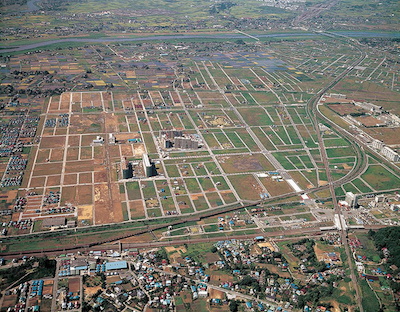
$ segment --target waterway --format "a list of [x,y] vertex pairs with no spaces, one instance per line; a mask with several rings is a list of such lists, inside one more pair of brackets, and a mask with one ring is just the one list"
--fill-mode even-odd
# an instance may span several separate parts
[[[35,43],[10,47],[0,46],[0,53],[6,53],[23,51],[41,48],[49,45],[63,43],[80,43],[84,44],[99,43],[131,42],[140,41],[153,41],[174,40],[197,39],[248,39],[248,37],[239,33],[237,34],[221,34],[207,35],[203,34],[195,35],[191,34],[171,35],[159,35],[143,37],[125,38],[74,38],[56,39]],[[400,38],[400,33],[390,32],[344,31],[338,32],[338,34],[350,37],[360,38],[365,37]],[[287,32],[289,33],[261,34],[256,35],[259,38],[302,37],[309,37],[318,36],[318,34],[311,32]],[[37,4],[38,0],[31,0],[33,2]]]
[[27,8],[26,12],[32,12],[37,11],[41,9],[37,4],[40,3],[40,0],[29,0],[27,3],[28,10]]

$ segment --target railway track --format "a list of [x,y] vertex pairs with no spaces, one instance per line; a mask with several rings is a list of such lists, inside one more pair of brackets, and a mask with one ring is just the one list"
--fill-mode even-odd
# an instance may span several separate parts
[[[283,195],[272,197],[271,198],[253,202],[243,205],[223,208],[214,210],[207,212],[202,212],[197,215],[192,215],[188,217],[166,223],[151,226],[122,235],[108,239],[98,240],[88,244],[80,244],[65,246],[57,248],[50,248],[38,250],[31,250],[16,252],[10,252],[0,253],[1,256],[6,257],[26,255],[36,255],[53,253],[68,252],[91,248],[105,244],[116,242],[130,237],[137,236],[172,226],[198,221],[202,219],[262,204],[277,200],[292,197],[301,193],[292,192]],[[341,185],[352,180],[360,175],[365,170],[367,165],[365,153],[359,146],[353,142],[353,138],[346,132],[321,114],[317,109],[318,102],[323,95],[347,75],[351,70],[365,59],[366,55],[358,46],[361,56],[356,61],[316,94],[309,102],[307,106],[309,114],[317,132],[319,131],[318,124],[318,119],[321,119],[328,124],[351,142],[355,151],[356,151],[358,160],[350,173],[344,177],[327,185],[309,189],[308,192],[314,192],[329,188],[333,190],[335,186]],[[328,162],[326,155],[323,160],[327,167]],[[60,232],[61,235],[66,232]],[[335,196],[333,192],[332,196]],[[148,245],[151,243],[145,243]]]
[[[336,131],[343,137],[347,138],[357,155],[355,165],[350,173],[347,175],[345,180],[350,181],[360,176],[366,169],[368,165],[366,154],[361,146],[358,145],[353,136],[323,115],[318,109],[318,105],[320,100],[325,93],[332,88],[351,72],[355,66],[359,65],[368,55],[358,46],[359,44],[357,41],[339,38],[339,40],[345,40],[357,48],[360,53],[360,57],[355,61],[332,81],[318,92],[314,98],[308,103],[307,107],[308,113],[313,123],[314,127],[317,132],[318,140],[320,147],[322,160],[324,164],[335,213],[340,216],[339,220],[340,224],[339,232],[341,236],[341,240],[346,252],[352,282],[355,293],[355,298],[360,311],[363,312],[363,307],[361,299],[362,294],[357,282],[357,278],[354,272],[353,261],[347,238],[347,231],[341,208],[338,204],[335,192],[335,185],[332,181],[332,176],[326,151],[324,147],[324,143],[319,126],[318,120],[322,120]],[[332,37],[332,34],[328,33],[327,36]]]

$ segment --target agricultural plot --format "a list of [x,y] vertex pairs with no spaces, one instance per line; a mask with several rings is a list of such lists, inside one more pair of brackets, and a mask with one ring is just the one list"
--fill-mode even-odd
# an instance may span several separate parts
[[[321,155],[316,132],[307,111],[307,102],[316,91],[315,87],[329,82],[330,77],[339,75],[356,59],[356,55],[344,56],[350,51],[344,43],[319,42],[320,49],[311,41],[302,43],[302,50],[292,43],[272,43],[267,49],[261,45],[250,51],[237,46],[230,52],[210,50],[197,53],[195,57],[187,57],[186,46],[178,51],[169,41],[163,44],[166,53],[161,56],[158,49],[147,47],[148,54],[142,55],[140,45],[132,44],[86,47],[79,51],[72,48],[71,55],[50,56],[48,61],[62,76],[83,68],[87,78],[77,78],[76,89],[89,91],[65,92],[48,98],[43,114],[41,139],[37,149],[31,149],[32,167],[24,183],[38,194],[30,202],[32,217],[45,217],[46,209],[76,207],[76,211],[62,211],[55,213],[93,224],[125,221],[192,213],[244,201],[259,201],[264,195],[275,196],[325,185],[328,181]],[[324,130],[322,134],[333,180],[343,177],[354,168],[355,156],[350,143],[330,130]],[[394,188],[399,176],[382,166],[374,164],[358,179],[347,183],[339,190],[365,193],[383,189],[388,185]],[[376,73],[382,69],[372,59],[365,70],[358,69],[361,78],[368,80],[361,86],[349,80],[348,86],[340,82],[337,87],[338,92],[347,88],[355,95],[382,90],[376,86]],[[363,113],[348,99],[339,100],[327,97],[322,107],[341,120],[338,115]],[[384,128],[368,128],[371,134],[380,135],[386,143],[397,144],[395,133]],[[156,169],[156,177],[145,177],[142,162],[143,153],[148,154]],[[133,165],[133,178],[122,179],[121,160],[123,156]],[[197,140],[198,146],[176,147],[175,136]],[[18,66],[32,70],[22,56],[9,67],[16,71]],[[43,205],[45,198],[59,193],[59,202]],[[163,141],[161,134],[171,130],[170,144]],[[108,66],[96,64],[106,59]],[[374,73],[368,66],[379,67]],[[45,61],[39,69],[47,70]],[[392,93],[388,101],[395,100]],[[6,164],[0,168],[4,173]]]
[[392,189],[397,188],[400,184],[400,180],[399,176],[394,174],[391,170],[389,170],[383,166],[379,165],[370,165],[365,173],[361,177],[368,185],[375,190]]
[[[30,211],[36,211],[32,217],[54,215],[72,217],[78,217],[86,215],[87,222],[98,224],[123,221],[123,216],[121,202],[122,198],[126,215],[128,201],[141,199],[141,195],[135,194],[135,188],[128,184],[118,185],[118,175],[114,169],[122,156],[129,157],[141,157],[144,151],[139,144],[138,149],[127,141],[128,135],[129,121],[123,116],[119,116],[113,113],[106,113],[109,104],[114,102],[111,92],[72,92],[62,94],[57,101],[50,98],[45,119],[41,141],[35,155],[30,175],[27,181],[27,186],[42,197]],[[117,140],[122,144],[118,146],[113,142],[108,141],[108,135],[118,133]],[[88,206],[92,206],[93,212],[88,215],[86,211]],[[115,190],[122,187],[125,199],[121,197],[121,193]],[[64,128],[62,135],[57,131]],[[124,129],[127,136],[120,132]],[[140,136],[136,142],[141,140]]]

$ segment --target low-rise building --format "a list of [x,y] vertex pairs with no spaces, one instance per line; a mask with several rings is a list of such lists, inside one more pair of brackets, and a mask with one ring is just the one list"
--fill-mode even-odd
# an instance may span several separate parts
[[42,226],[42,227],[46,228],[57,227],[65,226],[66,222],[66,218],[64,217],[52,217],[54,218],[49,218],[43,219]]

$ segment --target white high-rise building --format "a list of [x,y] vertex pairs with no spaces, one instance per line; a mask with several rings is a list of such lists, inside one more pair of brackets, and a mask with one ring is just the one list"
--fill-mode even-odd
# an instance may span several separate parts
[[389,147],[388,146],[384,146],[381,150],[381,152],[379,152],[389,160],[394,162],[398,162],[400,159],[400,157],[398,153],[393,150]]
[[357,207],[358,203],[357,195],[352,193],[353,192],[347,192],[346,195],[345,200],[349,206],[349,207],[353,208]]

